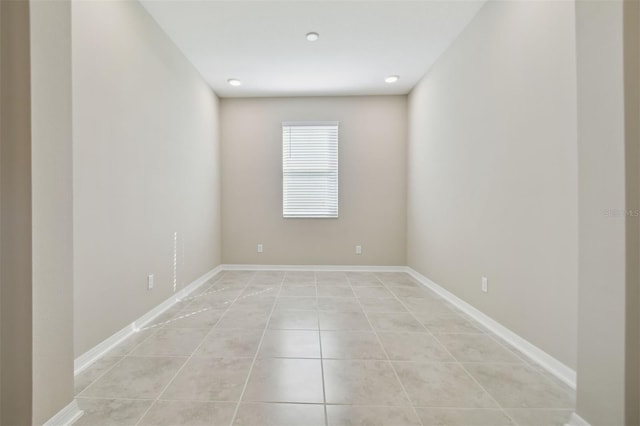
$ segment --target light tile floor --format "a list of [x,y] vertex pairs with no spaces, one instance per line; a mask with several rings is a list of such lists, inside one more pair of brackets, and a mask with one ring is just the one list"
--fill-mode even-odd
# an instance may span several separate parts
[[76,425],[393,425],[536,425],[564,425],[574,406],[574,392],[518,352],[509,347],[405,273],[230,271],[220,274],[76,377],[76,397],[85,414]]

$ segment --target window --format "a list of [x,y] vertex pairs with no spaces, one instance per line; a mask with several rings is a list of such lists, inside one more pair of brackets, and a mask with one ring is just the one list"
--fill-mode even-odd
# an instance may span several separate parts
[[338,122],[288,122],[282,124],[283,146],[283,218],[338,218]]

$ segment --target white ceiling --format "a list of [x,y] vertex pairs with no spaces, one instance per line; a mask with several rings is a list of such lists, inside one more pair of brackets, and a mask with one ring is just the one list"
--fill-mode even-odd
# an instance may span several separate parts
[[[293,0],[286,1],[147,0],[141,0],[142,4],[197,69],[220,97],[407,94],[475,15],[486,0],[356,1],[315,1]],[[321,38],[315,42],[306,41],[305,34],[312,31],[319,33]],[[400,75],[400,80],[394,84],[385,83],[384,78],[393,74]],[[235,77],[244,83],[239,87],[232,87],[226,81]]]

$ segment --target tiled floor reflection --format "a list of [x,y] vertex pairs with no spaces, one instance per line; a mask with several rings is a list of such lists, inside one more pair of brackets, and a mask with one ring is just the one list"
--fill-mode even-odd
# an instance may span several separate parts
[[507,425],[538,426],[565,425],[575,404],[573,392],[427,289],[404,273],[328,272],[228,271],[220,274],[76,377],[76,397],[85,414],[76,425],[295,425],[299,426],[324,425],[466,425]]

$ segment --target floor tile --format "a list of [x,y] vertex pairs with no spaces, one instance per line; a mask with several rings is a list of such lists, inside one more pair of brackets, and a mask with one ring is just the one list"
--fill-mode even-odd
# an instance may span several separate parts
[[227,358],[254,358],[264,330],[256,329],[213,329],[210,333],[203,341],[198,349],[194,354],[194,357]]
[[269,319],[270,311],[265,309],[261,310],[238,308],[239,309],[228,310],[216,325],[215,328],[243,328],[264,329]]
[[190,359],[161,396],[162,400],[190,400],[213,401],[237,401],[240,397],[252,360],[251,358],[194,358]]
[[244,296],[239,296],[236,300],[233,305],[235,308],[244,309],[271,309],[276,301],[276,296],[248,295]]
[[418,332],[426,332],[425,328],[414,318],[412,314],[406,313],[368,313],[367,316],[373,328],[378,331],[395,331]]
[[286,402],[309,403],[324,403],[322,384],[322,377],[320,360],[306,359],[279,359],[257,359],[253,368],[243,398],[243,402]]
[[407,407],[375,406],[332,405],[327,405],[327,417],[329,426],[422,426],[412,408]]
[[571,408],[575,405],[569,395],[529,367],[523,364],[465,364],[465,367],[473,376],[498,402],[503,408]]
[[467,373],[458,363],[425,363],[403,362],[393,362],[393,365],[413,404],[418,406],[433,407],[478,408],[492,408],[497,406],[493,400]]
[[86,369],[74,377],[74,394],[76,395],[85,389],[98,378],[115,365],[115,364],[123,359],[123,357],[113,357],[105,356],[96,361]]
[[131,354],[134,356],[189,356],[204,339],[209,330],[205,329],[162,329],[139,345]]
[[462,316],[450,310],[448,311],[438,311],[426,313],[414,313],[417,319],[430,331],[434,333],[482,333],[482,331]]
[[188,309],[182,310],[164,324],[164,328],[210,328],[214,326],[224,314],[225,310],[215,310],[208,308],[203,308],[201,309]]
[[321,331],[322,351],[323,358],[336,359],[368,359],[387,360],[386,356],[377,338],[375,333],[363,331]]
[[451,362],[456,361],[447,351],[434,337],[427,333],[378,332],[378,335],[390,359],[398,361]]
[[236,298],[236,296],[231,297],[227,295],[217,294],[204,294],[202,295],[195,296],[189,299],[190,303],[187,305],[187,309],[191,310],[196,311],[204,309],[219,310],[223,311],[230,307]]
[[365,312],[370,313],[376,312],[391,313],[396,313],[407,312],[407,309],[395,298],[360,298],[359,300]]
[[549,426],[565,426],[569,421],[573,410],[561,409],[550,410],[548,409],[506,409],[507,414],[521,426],[538,426],[542,425]]
[[327,404],[381,405],[400,406],[410,405],[408,401],[389,361],[336,360],[323,360]]
[[233,424],[239,426],[302,426],[325,426],[325,419],[324,406],[320,404],[293,404],[271,403],[242,403],[239,408],[236,418]]
[[400,302],[410,311],[419,314],[429,314],[435,312],[444,312],[449,313],[451,310],[448,304],[440,300],[430,297],[399,297]]
[[271,316],[268,326],[269,329],[283,329],[314,330],[318,330],[318,315],[317,311],[289,310],[283,311],[275,311]]
[[133,426],[143,415],[153,402],[149,400],[105,399],[99,399],[77,398],[77,402],[80,408],[85,413],[74,423],[74,426]]
[[295,271],[291,272],[286,272],[284,279],[283,284],[291,284],[295,285],[308,284],[315,284],[316,279],[315,277],[315,273],[310,271]]
[[358,298],[394,298],[393,294],[387,289],[383,287],[353,287],[354,292]]
[[483,334],[439,334],[435,336],[459,362],[494,362],[517,363],[522,363],[523,361],[490,337]]
[[316,285],[298,285],[300,286],[292,285],[283,285],[278,296],[283,297],[316,297]]
[[444,408],[424,408],[418,407],[416,410],[424,426],[515,426],[515,423],[500,409],[466,409]]
[[335,285],[331,286],[317,286],[317,297],[347,297],[354,298],[355,295],[351,287],[347,285]]
[[187,358],[169,357],[135,357],[129,356],[124,359],[86,389],[80,395],[84,397],[147,399],[155,399],[170,381],[185,362]]
[[145,329],[135,332],[130,336],[122,342],[108,352],[105,356],[123,356],[127,355],[136,347],[145,340],[151,336],[158,331],[158,328],[151,329]]
[[267,330],[262,341],[259,353],[259,357],[264,358],[274,358],[278,357],[295,358],[320,358],[320,339],[318,331],[284,330]]
[[317,302],[316,297],[278,297],[275,308],[277,310],[312,310],[317,308]]
[[356,298],[352,297],[318,297],[317,302],[318,310],[330,312],[363,312],[360,304]]
[[155,402],[138,425],[145,426],[224,426],[230,425],[237,403],[220,403],[196,401],[164,401],[160,400]]
[[361,330],[371,330],[371,327],[365,315],[359,312],[327,312],[319,311],[320,327],[321,330],[352,330],[356,331]]

